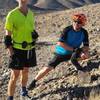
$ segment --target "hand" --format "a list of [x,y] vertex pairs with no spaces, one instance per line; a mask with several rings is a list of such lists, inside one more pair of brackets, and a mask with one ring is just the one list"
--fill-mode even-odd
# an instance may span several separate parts
[[88,53],[84,53],[82,52],[80,56],[82,61],[83,60],[84,60],[89,58],[89,54]]
[[9,53],[11,57],[12,56],[14,52],[13,53],[13,49],[11,45],[8,49],[9,49]]

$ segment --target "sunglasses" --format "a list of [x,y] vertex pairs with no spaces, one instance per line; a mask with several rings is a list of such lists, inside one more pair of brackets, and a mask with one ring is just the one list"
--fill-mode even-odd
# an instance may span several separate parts
[[73,21],[78,24],[82,24],[82,22],[78,20],[75,20],[77,21]]

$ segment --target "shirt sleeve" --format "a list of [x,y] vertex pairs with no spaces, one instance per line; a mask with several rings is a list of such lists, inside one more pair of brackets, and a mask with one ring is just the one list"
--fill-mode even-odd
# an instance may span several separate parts
[[64,29],[61,34],[59,40],[61,42],[65,42],[67,38],[67,28],[64,28]]
[[83,45],[85,46],[89,46],[89,38],[88,33],[85,29],[84,31],[84,36]]
[[13,27],[13,20],[12,22],[13,19],[11,13],[8,13],[7,18],[6,16],[5,28],[7,30],[11,31],[12,33]]
[[33,13],[33,30],[35,30],[35,13]]

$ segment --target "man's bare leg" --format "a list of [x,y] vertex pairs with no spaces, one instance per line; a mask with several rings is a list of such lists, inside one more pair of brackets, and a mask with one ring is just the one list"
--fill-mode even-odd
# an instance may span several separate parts
[[21,85],[22,83],[21,94],[22,96],[26,96],[28,93],[26,89],[26,87],[28,79],[28,69],[29,68],[25,67],[24,68],[21,72]]
[[43,69],[39,71],[39,72],[35,78],[35,80],[39,81],[37,80],[39,80],[49,73],[53,68],[54,67],[44,67]]
[[28,90],[32,90],[35,86],[36,85],[36,81],[40,80],[42,78],[46,75],[53,69],[55,68],[52,67],[44,67],[43,69],[39,71],[39,72],[35,78],[35,81],[34,79],[28,87]]
[[11,70],[11,74],[8,86],[8,97],[12,96],[13,98],[14,94],[16,85],[16,80],[17,82],[20,72],[20,70]]

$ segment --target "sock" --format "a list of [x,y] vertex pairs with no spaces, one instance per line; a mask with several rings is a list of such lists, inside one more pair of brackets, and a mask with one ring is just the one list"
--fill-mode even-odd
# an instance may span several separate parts
[[28,94],[28,90],[27,92],[26,87],[22,87],[21,94],[22,96],[26,96]]
[[8,99],[6,100],[13,100],[13,96],[8,96]]
[[22,87],[22,91],[26,91],[26,87]]

